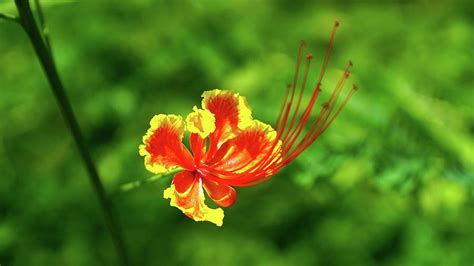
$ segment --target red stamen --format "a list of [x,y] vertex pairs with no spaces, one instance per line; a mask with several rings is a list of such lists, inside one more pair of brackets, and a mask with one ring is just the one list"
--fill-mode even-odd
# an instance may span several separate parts
[[289,100],[286,104],[286,107],[284,115],[281,126],[278,130],[278,138],[284,133],[286,125],[287,119],[288,121],[288,116],[291,109],[292,104],[294,97],[296,86],[297,81],[299,73],[299,71],[302,59],[302,55],[305,44],[303,40],[300,43],[300,47],[298,51],[297,60],[295,71],[291,88],[290,87],[291,96]]
[[295,121],[295,119],[298,113],[306,84],[309,71],[310,67],[310,64],[312,57],[311,53],[306,56],[306,65],[305,69],[302,83],[300,87],[300,91],[296,107],[291,120],[289,127],[289,129],[283,138],[283,142],[285,142],[289,135],[291,135],[290,133],[295,131],[296,128],[292,128]]
[[[291,87],[287,87],[284,98],[277,120],[275,124],[275,129],[277,132],[277,136],[271,148],[269,153],[265,156],[265,158],[258,163],[253,166],[249,171],[252,171],[259,168],[266,166],[274,150],[278,144],[278,141],[285,130],[292,103],[294,98],[295,90],[302,58],[302,53],[305,45],[304,41],[300,41],[300,46],[298,51],[297,60],[293,81]],[[311,60],[312,56],[307,54],[306,60]],[[291,91],[291,96],[289,100],[287,99]],[[283,121],[281,118],[284,110]]]
[[335,36],[337,29],[339,26],[339,21],[336,21],[332,30],[328,46],[326,53],[325,59],[320,74],[317,84],[320,84],[324,76],[327,66],[329,62],[330,56],[334,42]]
[[293,133],[293,137],[294,138],[290,137],[291,141],[285,141],[283,144],[284,148],[289,146],[290,147],[291,147],[299,136],[306,124],[309,118],[314,105],[319,95],[320,89],[320,84],[317,84],[310,100],[305,110],[301,116],[295,128],[296,129],[298,129],[295,136]]
[[[288,137],[288,132],[285,136],[283,142],[283,148],[287,152],[283,151],[282,153],[284,157],[288,151],[292,146],[300,134],[302,130],[306,124],[309,118],[312,109],[316,101],[320,91],[321,82],[324,76],[328,64],[334,41],[336,31],[339,25],[339,21],[336,21],[331,34],[328,47],[325,58],[319,77],[318,81],[314,89],[312,97],[308,105],[303,113],[300,118],[295,128],[289,127],[288,131],[290,135],[295,135],[291,131],[295,132],[298,128],[296,135],[292,139]],[[285,130],[286,121],[290,110],[293,97],[292,97],[287,105],[285,116],[283,120],[282,127],[278,128],[277,138],[279,138]],[[268,163],[269,156],[267,156],[262,165],[260,169],[264,169],[272,164]],[[317,117],[319,117],[313,126],[315,128],[318,124],[320,119],[324,112],[323,112]],[[284,160],[278,165],[286,165],[290,161]],[[295,78],[292,89],[292,93],[294,94],[295,82]],[[297,71],[299,69],[300,60],[297,63]],[[291,139],[290,144],[292,145],[288,145],[288,139]],[[298,59],[300,59],[300,53],[301,49],[298,55]],[[295,72],[295,77],[297,77],[298,72]],[[328,115],[326,115],[324,121],[327,119]],[[308,138],[312,135],[310,134],[306,136]],[[277,143],[276,141],[274,146],[275,148]],[[294,121],[289,123],[294,124]],[[285,103],[287,100],[285,98]],[[278,167],[279,169],[282,167]]]
[[321,134],[326,130],[339,114],[345,106],[346,105],[348,101],[358,89],[359,88],[355,85],[354,84],[351,90],[346,97],[343,102],[338,109],[334,115],[323,129],[321,133]]
[[[327,122],[326,122],[330,116],[339,97],[339,95],[343,87],[344,83],[348,76],[349,71],[347,67],[344,73],[337,85],[331,96],[329,100],[324,104],[323,109],[317,119],[313,124],[309,132],[305,136],[304,138],[285,160],[286,164],[293,160],[316,140],[334,120],[336,116],[340,113],[350,97],[354,92],[354,90],[351,91],[331,119]],[[322,115],[323,119],[319,119]],[[322,124],[319,123],[323,120]],[[351,65],[347,66],[350,67]]]
[[303,138],[295,148],[290,152],[288,152],[291,147],[292,146],[290,146],[284,150],[284,154],[286,155],[284,161],[282,162],[282,166],[286,165],[296,158],[300,153],[306,149],[305,143],[306,143],[316,129],[317,129],[320,122],[326,119],[328,115],[328,112],[329,104],[326,102],[323,106],[321,111],[316,119],[313,123],[311,129],[307,132]]
[[[321,69],[319,77],[314,90],[313,95],[308,105],[296,126],[293,132],[295,132],[298,128],[298,132],[296,135],[295,140],[301,132],[308,119],[312,109],[320,90],[321,82],[324,76],[330,57],[337,29],[339,27],[339,23],[340,22],[336,21],[331,34],[329,42],[324,61],[323,65]],[[285,141],[288,139],[284,139],[284,143],[288,143]],[[294,140],[290,142],[294,143]]]
[[[332,111],[346,80],[349,75],[349,70],[352,65],[350,61],[344,72],[342,76],[338,82],[330,97],[323,107],[320,114],[316,120],[313,124],[311,128],[297,146],[291,153],[294,153],[295,157],[298,155],[312,143],[317,137],[315,138],[312,136],[319,136],[319,131],[321,130]],[[321,127],[319,123],[320,121],[324,121]],[[289,148],[288,148],[283,151],[288,153]],[[322,119],[320,119],[324,113],[325,117]]]

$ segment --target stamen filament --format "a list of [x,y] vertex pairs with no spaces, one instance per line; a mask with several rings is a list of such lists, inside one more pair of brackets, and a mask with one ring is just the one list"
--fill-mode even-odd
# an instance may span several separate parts
[[284,143],[292,131],[294,134],[294,132],[296,128],[292,128],[294,123],[300,107],[303,95],[306,84],[312,56],[313,55],[309,54],[306,57],[306,65],[305,69],[302,83],[300,89],[300,91],[296,107],[294,112],[289,126],[290,131],[289,129],[288,131],[283,138]]
[[[294,159],[298,155],[310,145],[320,134],[318,134],[324,126],[327,119],[330,115],[338,99],[340,93],[344,85],[345,81],[349,75],[349,70],[353,63],[349,62],[342,76],[338,82],[329,99],[324,105],[322,110],[315,122],[314,121],[311,128],[297,146],[291,152],[292,155],[288,156]],[[285,146],[283,152],[285,154],[290,150],[296,139],[295,137],[289,145]],[[319,123],[323,114],[327,116],[321,121],[324,121],[322,126],[319,126]],[[316,135],[316,138],[312,137]]]
[[290,89],[291,95],[290,99],[286,105],[285,113],[283,119],[281,126],[277,131],[278,133],[278,138],[284,133],[286,125],[291,108],[294,97],[296,86],[297,81],[299,73],[299,71],[302,59],[302,55],[305,44],[303,40],[300,43],[300,47],[298,51],[297,61],[293,80],[292,85]]
[[341,104],[336,112],[330,120],[323,129],[321,133],[321,134],[326,130],[339,114],[345,106],[346,105],[348,101],[353,95],[357,90],[358,89],[356,85],[353,85],[352,89],[351,90],[348,94],[345,99]]
[[[339,23],[340,22],[336,21],[332,30],[330,38],[323,65],[321,69],[320,74],[313,93],[312,98],[309,103],[296,126],[293,130],[293,132],[298,131],[295,137],[290,141],[291,145],[288,145],[291,147],[294,143],[303,129],[306,124],[309,117],[312,109],[315,103],[320,91],[321,82],[324,76],[330,57],[337,29],[339,27]],[[284,146],[288,146],[287,143],[288,143],[287,138],[283,138]]]

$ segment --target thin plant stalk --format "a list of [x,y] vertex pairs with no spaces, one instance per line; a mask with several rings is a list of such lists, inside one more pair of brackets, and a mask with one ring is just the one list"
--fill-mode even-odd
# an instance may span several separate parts
[[120,185],[117,189],[110,194],[112,196],[122,193],[126,192],[142,187],[143,185],[150,184],[154,183],[166,177],[174,174],[184,170],[181,168],[177,168],[163,174],[159,174],[148,177],[140,180],[134,181]]
[[94,190],[105,219],[106,225],[111,235],[121,265],[129,265],[129,262],[125,247],[124,242],[112,203],[109,199],[100,178],[96,167],[92,159],[83,137],[78,123],[66,94],[51,53],[45,37],[38,27],[33,15],[30,4],[28,0],[14,0],[18,11],[18,16],[19,22],[27,34],[31,42],[59,106],[63,117],[70,130],[81,157],[85,165],[90,182]]
[[12,15],[8,14],[0,13],[0,19],[5,19],[3,20],[14,22],[19,23],[19,19],[16,17]]

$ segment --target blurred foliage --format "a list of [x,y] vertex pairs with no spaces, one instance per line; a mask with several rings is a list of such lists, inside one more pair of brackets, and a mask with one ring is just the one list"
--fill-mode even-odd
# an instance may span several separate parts
[[[111,191],[120,184],[149,176],[136,149],[152,115],[160,113],[187,114],[199,101],[203,89],[230,88],[247,96],[256,118],[270,123],[276,119],[275,103],[281,100],[284,88],[291,78],[299,39],[305,39],[317,62],[310,79],[315,82],[333,22],[337,18],[342,22],[322,91],[327,96],[349,58],[354,62],[353,82],[361,88],[329,130],[291,165],[269,181],[257,186],[238,189],[239,199],[235,205],[227,209],[223,228],[191,221],[161,197],[163,189],[169,185],[169,179],[114,197],[134,265],[472,265],[474,261],[474,169],[473,18],[471,1],[388,1],[382,5],[377,1],[163,1],[60,1],[46,1],[45,11],[57,64],[106,186]],[[27,38],[17,25],[0,21],[0,170],[0,265],[115,265],[115,257],[111,242],[79,157]],[[13,12],[11,0],[1,0],[0,12]]]

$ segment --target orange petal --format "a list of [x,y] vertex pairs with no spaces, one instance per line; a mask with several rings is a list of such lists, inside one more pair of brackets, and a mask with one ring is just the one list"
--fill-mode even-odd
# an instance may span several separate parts
[[144,137],[143,135],[143,144],[139,146],[139,151],[140,155],[145,157],[144,160],[146,169],[154,173],[163,173],[168,171],[175,167],[179,166],[190,170],[193,166],[193,160],[192,156],[185,146],[182,143],[183,134],[185,129],[185,125],[182,118],[180,116],[172,115],[164,115],[160,114],[153,117],[150,123],[150,127]]
[[222,145],[216,153],[216,156],[208,162],[211,166],[211,167],[219,170],[232,171],[239,173],[244,173],[263,161],[268,160],[274,160],[280,152],[281,146],[280,141],[275,145],[275,139],[277,135],[276,131],[271,126],[254,119],[252,125],[243,130],[234,138]]
[[249,126],[252,120],[251,111],[245,98],[236,93],[229,91],[215,89],[211,91],[205,91],[202,95],[203,99],[202,104],[203,109],[209,110],[215,116],[215,131],[210,136],[211,142],[215,142],[213,146],[217,146],[236,135],[239,129],[243,129]]
[[165,190],[163,195],[165,199],[170,199],[170,205],[176,207],[189,217],[197,221],[209,221],[221,227],[223,223],[224,213],[221,208],[213,209],[209,208],[205,203],[205,198],[202,185],[202,179],[199,175],[189,171],[184,171],[175,175],[171,186]]
[[180,194],[180,195],[184,195],[187,193],[189,193],[195,181],[195,175],[193,172],[187,171],[183,171],[178,173],[174,176],[172,184],[173,183],[175,186],[176,192]]
[[235,190],[231,187],[227,185],[210,180],[206,179],[203,179],[203,185],[208,194],[214,202],[223,207],[228,207],[234,204],[236,200],[237,195]]
[[195,133],[191,133],[190,136],[190,146],[193,153],[194,158],[195,162],[201,162],[201,160],[206,151],[206,139],[201,137],[199,134]]

